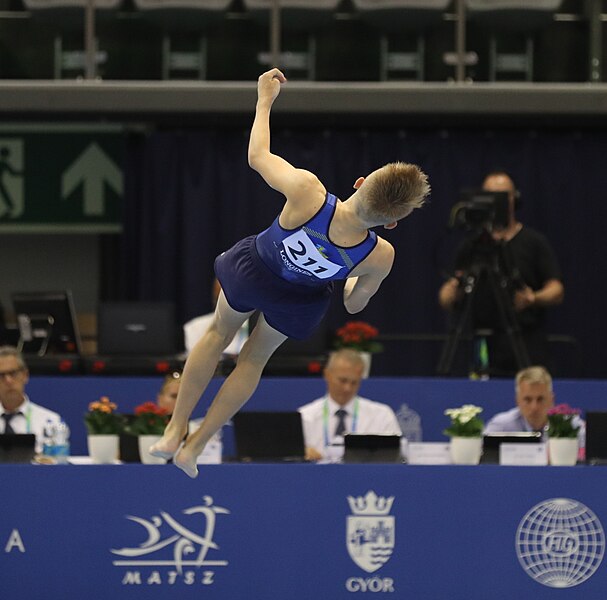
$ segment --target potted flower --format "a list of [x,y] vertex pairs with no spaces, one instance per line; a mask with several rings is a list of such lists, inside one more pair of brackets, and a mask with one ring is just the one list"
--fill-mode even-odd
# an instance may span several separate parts
[[449,416],[451,420],[450,426],[444,430],[445,434],[451,437],[450,449],[452,460],[454,464],[479,464],[482,451],[482,434],[484,427],[484,422],[477,416],[482,412],[482,408],[471,404],[467,404],[457,408],[452,408],[445,410],[445,415]]
[[581,410],[573,408],[566,404],[560,404],[548,410],[548,441],[550,462],[552,465],[567,466],[572,466],[576,464],[578,453],[578,433],[581,425],[573,423],[579,415]]
[[348,321],[341,328],[337,329],[334,345],[336,349],[348,348],[360,352],[365,362],[365,369],[363,375],[365,378],[369,376],[371,361],[371,354],[381,352],[383,348],[382,344],[377,341],[379,333],[378,329],[367,323],[362,321]]
[[87,429],[89,454],[95,463],[112,463],[118,458],[119,434],[124,429],[124,416],[116,412],[117,405],[110,401],[108,397],[104,396],[99,400],[89,404],[89,409],[84,418]]
[[169,415],[167,410],[159,406],[154,402],[148,401],[135,407],[134,414],[135,415],[128,428],[128,433],[138,436],[139,455],[143,464],[163,464],[167,461],[161,458],[152,456],[149,452],[150,446],[160,439],[169,420]]

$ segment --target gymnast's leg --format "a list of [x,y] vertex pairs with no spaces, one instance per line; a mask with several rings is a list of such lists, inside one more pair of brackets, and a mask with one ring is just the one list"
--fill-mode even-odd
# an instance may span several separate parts
[[174,458],[174,464],[181,469],[192,478],[197,476],[196,458],[202,453],[205,445],[218,430],[244,405],[254,392],[259,382],[264,367],[273,353],[288,337],[269,326],[262,314],[251,335],[243,347],[239,355],[236,367],[227,378],[218,392],[199,428],[188,437],[184,445]]
[[188,423],[192,412],[214,374],[222,353],[229,344],[243,323],[252,313],[240,313],[231,308],[222,291],[218,299],[213,322],[206,333],[196,344],[192,350],[186,362],[174,411],[161,439],[149,449],[151,454],[165,458],[171,458],[178,449],[188,430]]

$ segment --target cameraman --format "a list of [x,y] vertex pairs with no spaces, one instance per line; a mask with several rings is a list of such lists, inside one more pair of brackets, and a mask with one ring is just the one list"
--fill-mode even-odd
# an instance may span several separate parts
[[[502,244],[509,263],[512,288],[512,303],[531,364],[549,365],[547,342],[544,326],[546,307],[560,304],[563,300],[564,292],[560,269],[553,250],[544,236],[516,220],[515,213],[515,204],[517,193],[513,180],[505,171],[497,170],[486,175],[483,184],[483,191],[508,192],[508,225],[504,228],[491,230],[491,236],[496,243]],[[490,373],[494,375],[510,375],[518,371],[518,366],[498,311],[494,296],[485,279],[481,276],[471,308],[471,322],[473,330],[488,329],[494,333],[487,338]],[[457,319],[459,306],[464,294],[460,284],[461,278],[476,260],[474,240],[466,239],[457,252],[454,267],[455,276],[448,279],[439,289],[439,302],[442,308],[453,312],[453,317]]]

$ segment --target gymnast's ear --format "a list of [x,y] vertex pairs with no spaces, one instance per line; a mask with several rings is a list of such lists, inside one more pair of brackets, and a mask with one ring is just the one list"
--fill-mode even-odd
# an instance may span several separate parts
[[363,183],[365,179],[365,177],[359,177],[355,182],[353,186],[354,189],[359,189]]

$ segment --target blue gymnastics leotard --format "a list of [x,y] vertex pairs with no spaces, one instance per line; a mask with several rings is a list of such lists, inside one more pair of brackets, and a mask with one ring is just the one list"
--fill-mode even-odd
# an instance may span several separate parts
[[260,258],[276,275],[290,282],[304,285],[321,286],[330,281],[346,279],[351,271],[372,251],[378,241],[375,232],[369,231],[367,237],[360,243],[351,247],[342,247],[331,242],[329,238],[329,230],[335,211],[338,200],[333,194],[327,193],[324,204],[315,215],[303,225],[293,229],[286,229],[280,226],[278,216],[269,228],[258,235],[256,239],[256,248]]
[[351,271],[371,252],[377,243],[377,235],[370,231],[364,241],[352,247],[341,247],[330,242],[328,233],[337,200],[333,194],[327,194],[324,204],[311,219],[301,226],[291,230],[281,228],[277,217],[270,227],[258,235],[245,238],[216,258],[215,272],[228,302],[233,309],[239,312],[261,311],[269,325],[289,337],[297,339],[306,339],[321,321],[329,306],[334,280],[346,279]]

